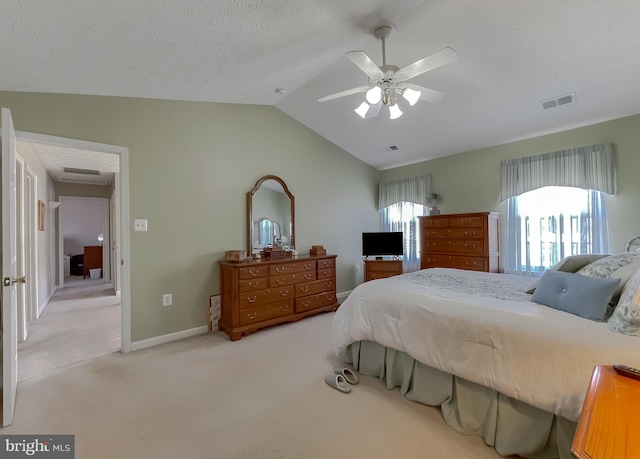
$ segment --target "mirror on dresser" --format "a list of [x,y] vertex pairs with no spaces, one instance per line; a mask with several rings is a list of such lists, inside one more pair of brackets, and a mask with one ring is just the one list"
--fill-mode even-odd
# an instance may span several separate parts
[[289,190],[286,184],[280,177],[273,175],[267,175],[260,178],[247,194],[247,240],[248,254],[259,253],[264,247],[272,245],[281,245],[287,248],[295,246],[294,197]]

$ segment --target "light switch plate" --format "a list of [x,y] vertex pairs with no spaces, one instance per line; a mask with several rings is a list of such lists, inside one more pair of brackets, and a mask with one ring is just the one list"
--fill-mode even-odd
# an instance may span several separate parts
[[147,231],[148,225],[148,223],[146,219],[134,219],[134,231]]

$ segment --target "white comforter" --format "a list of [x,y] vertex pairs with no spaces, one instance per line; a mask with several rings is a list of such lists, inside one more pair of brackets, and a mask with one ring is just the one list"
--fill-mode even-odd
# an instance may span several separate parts
[[632,337],[610,331],[605,323],[596,322],[531,302],[531,295],[524,293],[532,279],[520,276],[436,268],[365,283],[355,288],[337,311],[333,323],[334,350],[340,358],[349,344],[362,340],[372,340],[391,348],[405,352],[422,363],[494,389],[531,405],[574,421],[578,419],[594,365],[622,363],[640,368],[640,337]]

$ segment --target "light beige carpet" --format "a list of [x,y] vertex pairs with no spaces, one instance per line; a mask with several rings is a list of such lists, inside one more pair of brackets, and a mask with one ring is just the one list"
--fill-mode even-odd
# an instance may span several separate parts
[[27,340],[18,345],[18,379],[23,380],[109,353],[119,351],[121,338],[121,317],[120,298],[115,295],[111,284],[106,284],[100,279],[95,280],[76,277],[66,279],[65,288],[57,290],[43,312],[40,318],[29,323]]
[[397,389],[389,391],[377,378],[362,376],[350,394],[344,394],[328,386],[323,380],[339,362],[332,353],[330,332],[333,312],[261,331],[235,342],[216,332],[127,354],[111,354],[39,377],[19,382],[14,424],[2,430],[3,434],[24,433],[75,434],[76,458],[331,458],[389,458],[480,459],[500,457],[478,437],[461,436],[444,423],[438,409],[407,401]]

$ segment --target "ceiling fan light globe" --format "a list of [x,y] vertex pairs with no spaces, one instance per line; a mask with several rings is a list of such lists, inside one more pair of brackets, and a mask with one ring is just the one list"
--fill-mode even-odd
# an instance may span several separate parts
[[361,105],[354,110],[358,115],[365,119],[367,113],[370,107],[368,103],[364,101],[363,101]]
[[366,99],[369,104],[374,105],[380,102],[380,101],[382,97],[382,91],[380,87],[379,86],[375,86],[366,92]]
[[396,119],[402,116],[403,112],[402,112],[397,104],[393,104],[389,106],[389,109],[390,119]]
[[410,88],[406,88],[405,90],[404,88],[402,95],[407,102],[412,106],[415,105],[420,98],[421,94],[421,91],[417,91]]

